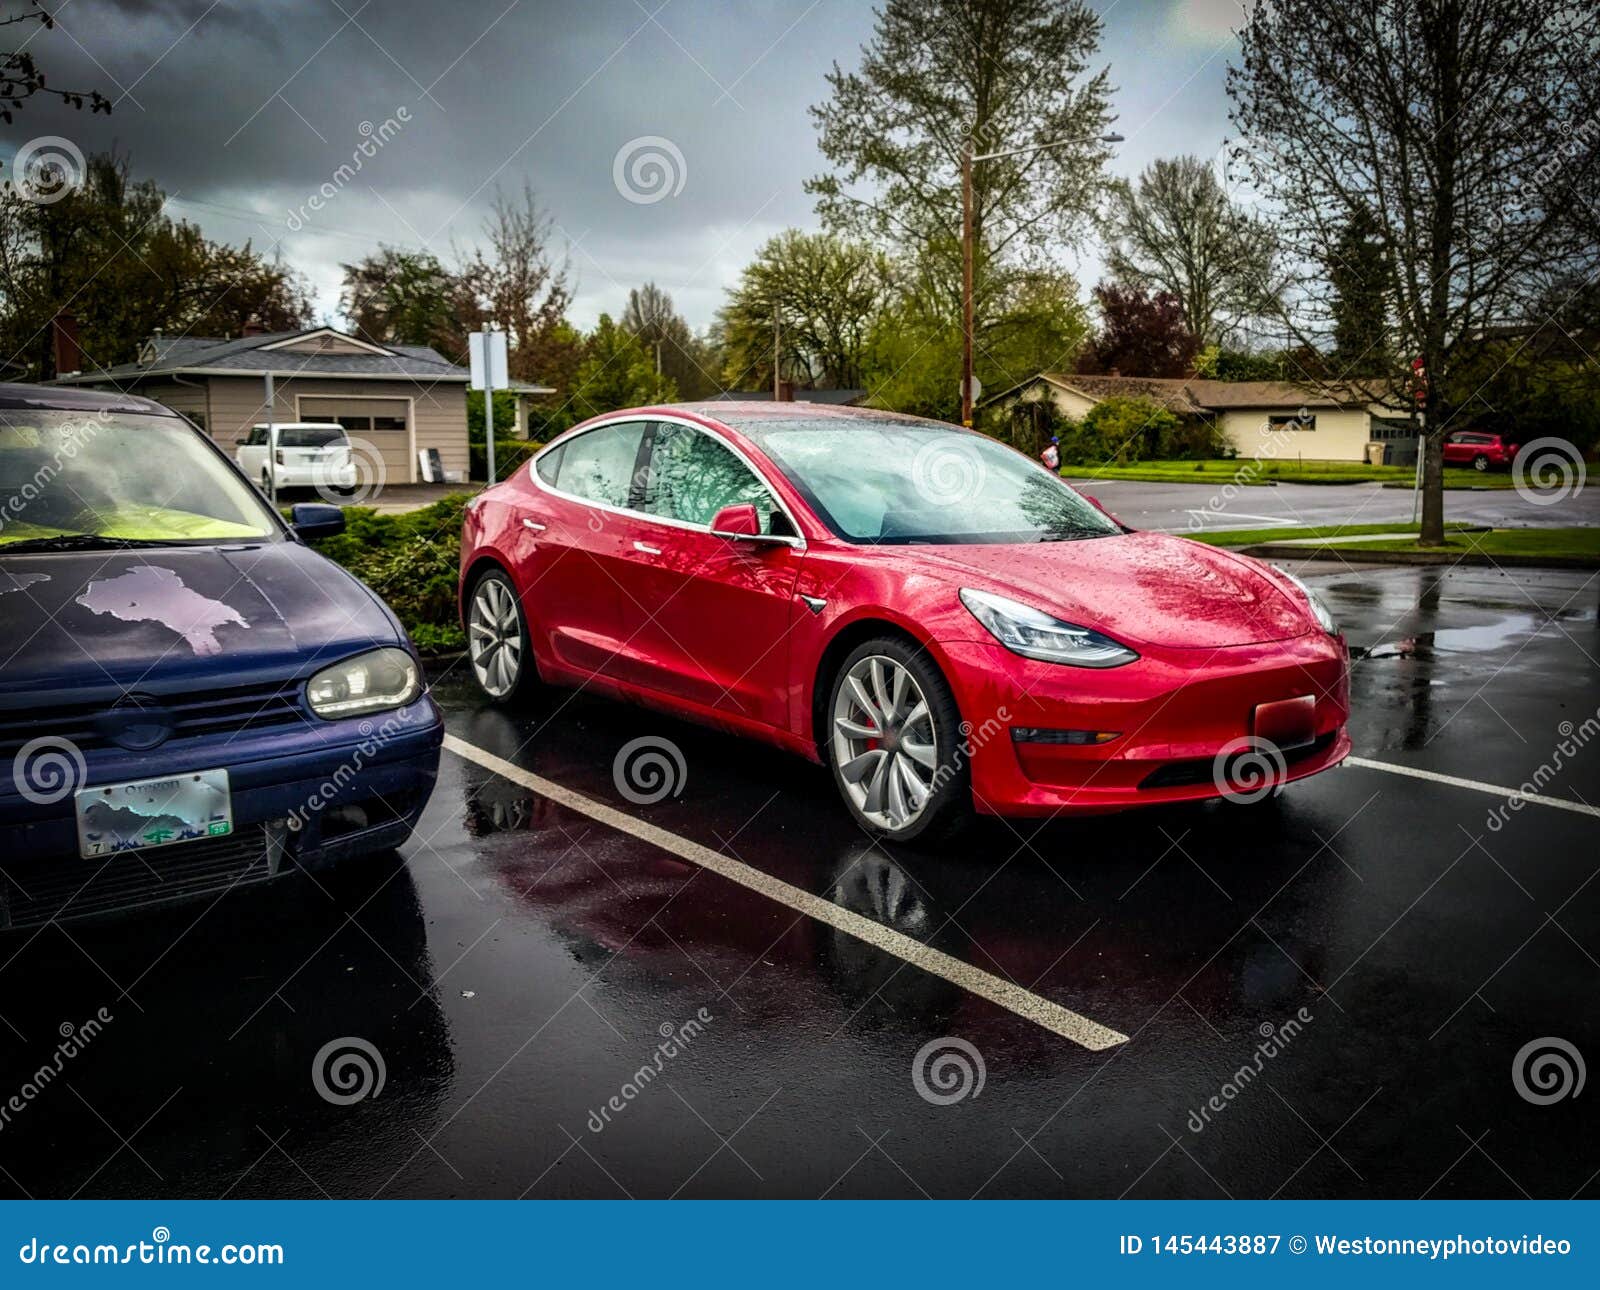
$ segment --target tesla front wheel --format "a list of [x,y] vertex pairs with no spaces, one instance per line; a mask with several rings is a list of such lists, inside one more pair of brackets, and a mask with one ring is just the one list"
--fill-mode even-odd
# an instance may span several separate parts
[[938,840],[952,836],[970,821],[972,810],[968,756],[962,741],[959,711],[947,682],[925,653],[899,639],[888,637],[864,642],[845,659],[834,679],[827,709],[827,746],[834,780],[850,812],[870,831],[893,841]]
[[476,680],[487,696],[496,702],[508,703],[529,697],[538,685],[537,670],[532,658],[527,624],[514,587],[508,575],[498,569],[491,569],[473,583],[467,616],[469,657]]

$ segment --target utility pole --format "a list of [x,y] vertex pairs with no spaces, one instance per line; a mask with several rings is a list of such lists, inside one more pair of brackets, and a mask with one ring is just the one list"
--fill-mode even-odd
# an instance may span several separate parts
[[973,167],[975,159],[970,142],[962,157],[962,194],[963,216],[962,228],[963,336],[961,378],[961,424],[969,429],[973,422],[974,271],[974,255]]
[[[1012,156],[1035,153],[1062,146],[1071,140],[1059,140],[1051,142],[1023,146],[975,156],[969,143],[962,155],[962,199],[963,303],[961,393],[961,419],[964,426],[971,426],[973,418],[974,277],[975,241],[975,222],[973,174],[975,163]],[[1115,144],[1125,141],[1120,134],[1112,133],[1101,136],[1100,143]]]

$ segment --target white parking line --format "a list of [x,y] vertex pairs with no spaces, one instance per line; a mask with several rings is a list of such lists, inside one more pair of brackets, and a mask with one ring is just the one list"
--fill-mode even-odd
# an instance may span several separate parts
[[[1299,525],[1301,521],[1292,517],[1255,515],[1233,511],[1222,511],[1203,508],[1186,508],[1185,513],[1203,518],[1210,517],[1234,520],[1251,520],[1281,527],[1293,527]],[[1232,525],[1237,529],[1247,528],[1247,525]],[[1227,531],[1226,527],[1218,527],[1215,531]]]
[[447,732],[443,744],[448,751],[600,823],[637,838],[847,934],[1011,1012],[1059,1036],[1097,1052],[1129,1041],[1126,1035],[1095,1022],[1019,986],[919,942],[876,921],[854,913],[825,898],[782,881],[766,873],[524,769]]
[[1413,767],[1354,756],[1349,756],[1343,764],[1415,778],[1512,799],[1516,799],[1543,806],[1600,818],[1600,807],[1505,787],[1485,782],[1458,777]]

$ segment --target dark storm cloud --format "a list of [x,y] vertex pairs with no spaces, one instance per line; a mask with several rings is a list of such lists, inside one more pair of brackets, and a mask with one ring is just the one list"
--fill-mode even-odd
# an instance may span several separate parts
[[[88,116],[35,100],[5,133],[8,152],[38,134],[61,134],[88,152],[115,147],[178,199],[174,210],[219,237],[273,247],[312,277],[324,312],[336,308],[338,265],[386,241],[431,248],[443,256],[475,239],[495,186],[514,191],[531,182],[571,243],[580,322],[619,306],[628,288],[650,277],[666,285],[697,326],[708,321],[725,287],[761,240],[786,225],[815,223],[802,181],[823,169],[806,109],[826,94],[823,77],[834,59],[849,66],[871,30],[871,8],[860,0],[767,0],[763,3],[716,3],[709,0],[469,0],[448,4],[377,0],[169,0],[66,0],[55,9],[59,26],[31,41],[53,84],[101,91],[117,103],[112,117]],[[643,137],[669,141],[633,149],[665,160],[668,197],[632,201],[613,179],[618,150]],[[1172,0],[1123,0],[1108,13],[1154,8],[1164,17],[1127,30],[1146,69],[1163,68],[1151,35],[1190,7]],[[1188,47],[1172,80],[1151,89],[1144,116],[1202,60],[1206,51]],[[654,174],[642,159],[637,183]]]

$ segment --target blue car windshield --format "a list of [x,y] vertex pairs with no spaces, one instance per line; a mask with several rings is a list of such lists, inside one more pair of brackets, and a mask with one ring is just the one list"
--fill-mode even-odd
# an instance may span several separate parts
[[278,539],[282,532],[261,496],[201,439],[199,432],[174,416],[0,408],[0,553],[17,544],[100,539],[139,542],[201,542]]
[[1108,536],[1121,531],[1113,521],[1041,465],[993,439],[936,422],[855,419],[848,421],[799,418],[741,426],[805,497],[820,519],[840,538],[862,544],[964,543],[979,544],[1028,543]]

